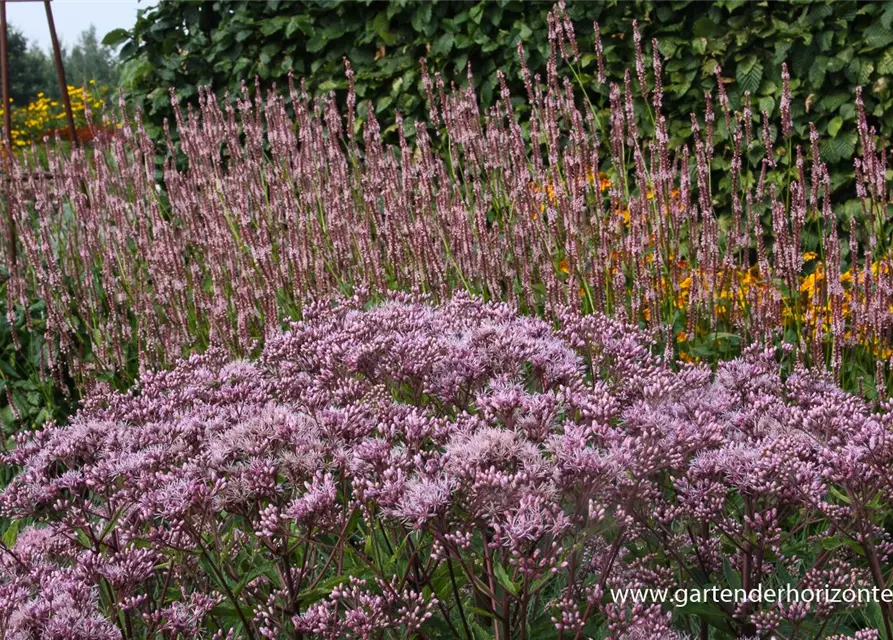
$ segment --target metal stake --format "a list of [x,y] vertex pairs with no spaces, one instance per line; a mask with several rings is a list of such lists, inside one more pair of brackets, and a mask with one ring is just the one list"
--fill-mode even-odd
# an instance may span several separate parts
[[10,97],[8,59],[8,34],[6,16],[6,0],[0,0],[0,68],[2,68],[2,106],[4,113],[4,131],[8,151],[12,149],[11,111],[9,99]]
[[[0,80],[4,115],[4,128],[6,147],[3,159],[4,170],[8,172],[11,161],[12,145],[11,110],[9,96],[8,43],[8,35],[6,17],[6,0],[0,0],[0,68],[2,72]],[[6,214],[8,229],[9,255],[10,263],[7,267],[11,277],[17,262],[17,242],[16,227],[12,215],[11,209],[7,203]]]
[[44,0],[48,25],[54,53],[54,59],[60,85],[60,90],[65,110],[71,141],[74,146],[79,146],[79,141],[76,132],[63,64],[60,47],[55,28],[51,9],[50,0]]

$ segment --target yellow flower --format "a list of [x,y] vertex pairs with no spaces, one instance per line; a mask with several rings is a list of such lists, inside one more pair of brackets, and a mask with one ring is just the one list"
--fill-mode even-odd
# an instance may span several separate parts
[[818,256],[819,255],[815,252],[809,251],[804,253],[802,257],[804,262],[809,262],[815,260]]
[[815,289],[824,278],[824,276],[820,268],[815,271],[815,272],[805,277],[801,283],[800,289],[801,293],[806,293],[811,297],[813,297],[815,293]]
[[630,222],[631,217],[630,210],[626,207],[621,209],[618,205],[614,210],[615,215],[622,217],[624,224],[628,226]]
[[556,201],[556,193],[554,187],[551,183],[547,183],[545,188],[546,188],[547,195],[550,201],[554,204]]

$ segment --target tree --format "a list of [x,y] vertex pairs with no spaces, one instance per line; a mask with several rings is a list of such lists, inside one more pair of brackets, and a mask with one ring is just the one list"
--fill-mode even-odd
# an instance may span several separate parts
[[91,25],[88,29],[83,31],[72,49],[65,57],[65,69],[68,83],[76,86],[85,85],[92,79],[99,85],[112,87],[117,85],[119,75],[117,57],[113,48],[100,44],[97,37],[95,25]]
[[[10,94],[14,106],[23,106],[34,100],[41,93],[57,100],[60,96],[58,78],[51,52],[42,50],[29,42],[19,29],[9,24],[8,40],[9,52]],[[79,35],[75,45],[68,51],[62,46],[62,54],[67,83],[76,86],[86,86],[93,79],[97,85],[112,87],[118,86],[119,63],[114,49],[99,42],[95,26],[91,25]]]
[[21,31],[9,24],[8,35],[8,53],[10,81],[10,96],[13,100],[13,105],[23,106],[35,98],[39,92],[46,92],[52,84],[55,77],[51,59],[42,51],[33,45],[29,47],[29,43]]

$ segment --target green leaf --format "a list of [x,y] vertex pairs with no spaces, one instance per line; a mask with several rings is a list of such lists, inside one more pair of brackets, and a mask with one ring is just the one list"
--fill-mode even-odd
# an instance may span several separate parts
[[480,25],[483,15],[484,7],[482,2],[472,8],[469,13],[470,18],[473,23]]
[[233,589],[234,595],[238,596],[247,585],[260,576],[265,576],[274,581],[278,576],[275,563],[271,561],[263,561],[257,558],[252,559],[256,564],[253,568],[244,575]]
[[745,58],[738,66],[736,73],[736,79],[741,90],[744,91],[750,91],[753,95],[759,89],[763,76],[763,65],[752,55]]
[[872,628],[879,632],[879,637],[883,640],[893,640],[893,639],[888,636],[885,630],[883,613],[878,602],[871,600],[865,607],[864,609],[866,616],[872,624]]
[[389,107],[394,100],[391,96],[383,96],[377,100],[378,102],[375,106],[375,113],[380,113]]
[[831,120],[828,125],[828,132],[831,137],[835,137],[840,130],[843,124],[843,117],[837,116]]
[[148,60],[142,59],[135,59],[126,61],[122,66],[120,76],[120,84],[125,88],[139,85],[143,79],[151,75],[153,71],[153,66]]
[[884,47],[893,43],[893,30],[879,22],[877,22],[868,27],[863,33],[862,37],[864,41],[869,47],[874,48]]
[[448,54],[452,48],[454,43],[454,36],[450,31],[437,38],[431,48],[431,55],[438,55],[442,56]]
[[495,577],[502,586],[514,596],[518,596],[520,592],[520,586],[513,581],[501,563],[497,562],[493,563]]
[[413,11],[411,21],[412,26],[415,31],[426,34],[431,21],[431,4],[427,2],[424,2]]
[[758,62],[758,61],[755,55],[748,55],[740,60],[738,63],[738,71],[742,73],[748,73]]
[[484,617],[491,619],[496,619],[495,615],[491,612],[481,608],[477,607],[468,607],[467,611],[476,615]]
[[494,636],[488,631],[483,628],[480,624],[475,621],[471,621],[470,624],[473,633],[476,640],[493,640]]
[[7,548],[11,548],[15,545],[21,524],[21,519],[13,519],[2,536],[2,540]]
[[709,17],[702,17],[695,21],[692,30],[692,34],[699,38],[706,38],[711,36],[715,33],[717,26]]
[[389,31],[390,23],[386,12],[382,11],[376,15],[372,23],[372,29],[385,44],[390,46],[395,44],[397,41],[397,36]]
[[893,49],[889,49],[884,52],[884,54],[879,58],[877,70],[880,75],[888,75],[893,74]]
[[814,89],[821,89],[824,83],[829,59],[825,56],[817,56],[814,64],[810,67],[808,76],[810,84]]
[[741,588],[741,581],[740,576],[732,567],[728,559],[723,557],[723,571],[726,582],[729,588],[736,589]]
[[212,609],[214,615],[227,623],[227,626],[237,633],[242,630],[242,626],[241,619],[235,606],[230,601],[222,601]]
[[690,600],[686,602],[685,606],[676,606],[673,612],[687,615],[698,616],[710,626],[728,633],[733,632],[728,621],[728,617],[719,604],[711,601],[709,597],[710,585],[705,585],[697,598],[693,597],[695,592],[689,591]]
[[828,162],[836,162],[851,158],[855,148],[857,136],[855,132],[848,132],[829,139],[824,139],[821,144],[820,147],[823,158]]
[[306,51],[310,53],[316,53],[322,50],[325,46],[326,42],[323,36],[319,33],[315,33],[309,40],[306,45]]
[[869,61],[864,61],[861,67],[858,81],[860,85],[867,84],[870,82],[871,77],[874,70],[874,63]]
[[130,38],[130,30],[119,28],[109,32],[102,38],[102,45],[114,47],[129,38]]
[[536,593],[544,586],[555,578],[551,573],[547,573],[533,582],[529,587],[528,591],[531,595]]
[[[283,30],[287,27],[289,21],[287,17],[282,16],[277,18],[264,21],[260,26],[261,33],[266,36],[271,36]],[[239,35],[244,32],[246,32],[245,36],[241,38],[243,40],[252,35],[254,31],[250,30],[243,30]]]
[[312,35],[313,32],[312,23],[306,16],[294,16],[289,22],[285,30],[285,37],[290,38],[299,30],[306,35]]
[[893,4],[889,3],[885,3],[885,7],[882,13],[880,18],[880,22],[884,27],[891,28],[893,25]]

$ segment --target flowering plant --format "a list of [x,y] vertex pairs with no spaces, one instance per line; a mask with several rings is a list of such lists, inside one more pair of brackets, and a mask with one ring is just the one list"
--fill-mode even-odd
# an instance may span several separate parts
[[[17,148],[23,148],[42,141],[46,137],[52,138],[57,134],[63,139],[70,138],[70,133],[67,127],[65,110],[60,100],[53,99],[41,92],[33,101],[19,108],[11,106],[12,127],[11,131],[12,145]],[[97,87],[95,81],[91,80],[88,87],[77,87],[71,85],[67,86],[76,132],[80,141],[92,140],[94,131],[87,124],[99,125],[98,111],[102,108],[108,87]],[[3,115],[3,109],[0,105],[0,119]]]
[[[366,286],[376,292],[419,289],[443,299],[459,290],[516,304],[527,313],[549,315],[562,304],[648,327],[684,361],[712,361],[735,356],[750,344],[792,344],[787,369],[797,361],[826,366],[845,387],[883,397],[891,372],[887,360],[893,353],[893,285],[885,151],[857,94],[853,127],[860,141],[855,166],[857,217],[835,211],[834,177],[823,160],[819,135],[795,139],[788,76],[784,68],[780,120],[756,111],[746,91],[734,105],[718,66],[715,95],[706,94],[703,114],[691,115],[692,144],[670,139],[663,104],[664,63],[655,42],[647,65],[644,44],[634,24],[635,59],[622,84],[606,82],[600,36],[595,37],[599,83],[574,89],[579,53],[572,25],[560,3],[549,17],[550,56],[546,78],[532,77],[518,48],[527,95],[524,111],[504,86],[496,103],[482,106],[471,89],[449,89],[438,75],[420,74],[430,108],[428,122],[399,123],[398,144],[386,145],[373,112],[361,126],[352,88],[342,112],[331,95],[314,100],[289,77],[289,98],[248,91],[224,105],[207,89],[185,111],[172,93],[181,158],[172,152],[165,165],[162,190],[154,172],[155,149],[138,115],[107,123],[112,135],[95,144],[95,153],[49,151],[47,173],[33,171],[37,154],[14,159],[4,203],[19,235],[5,232],[4,259],[11,267],[6,297],[10,311],[36,295],[46,301],[46,371],[58,376],[67,364],[82,384],[101,376],[125,385],[143,368],[170,363],[217,341],[236,355],[295,317],[307,301]],[[713,187],[718,173],[731,183],[724,202]]]
[[875,617],[838,604],[709,603],[671,613],[657,602],[623,603],[611,600],[612,589],[677,585],[703,589],[710,585],[886,586],[893,545],[884,519],[893,488],[893,404],[874,409],[821,376],[801,369],[783,382],[773,354],[752,349],[713,372],[699,364],[672,371],[640,330],[603,316],[558,309],[556,325],[518,315],[508,306],[460,296],[437,307],[400,295],[369,309],[354,298],[337,306],[310,304],[304,319],[268,341],[257,361],[231,360],[219,348],[188,358],[171,371],[145,374],[134,392],[94,396],[70,423],[19,436],[16,449],[2,458],[21,471],[0,497],[2,515],[33,523],[4,536],[0,556],[0,633],[6,638],[396,638],[674,638],[688,632],[702,637],[883,637],[893,620],[888,603],[878,604]]

